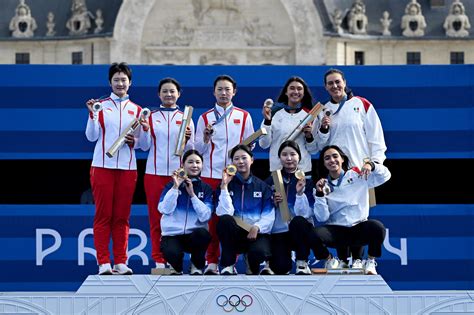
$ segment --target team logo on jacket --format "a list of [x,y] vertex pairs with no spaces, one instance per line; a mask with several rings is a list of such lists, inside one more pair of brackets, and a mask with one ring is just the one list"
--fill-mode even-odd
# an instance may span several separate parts
[[257,191],[253,193],[253,197],[256,198],[261,198],[262,196],[262,192],[258,191],[257,193]]
[[134,115],[135,115],[134,111],[130,110],[128,110],[128,114],[133,116]]
[[240,124],[240,119],[234,119],[234,124]]
[[176,121],[176,125],[181,125],[182,123],[182,121]]
[[204,193],[202,192],[198,192],[198,198],[202,199],[204,197]]

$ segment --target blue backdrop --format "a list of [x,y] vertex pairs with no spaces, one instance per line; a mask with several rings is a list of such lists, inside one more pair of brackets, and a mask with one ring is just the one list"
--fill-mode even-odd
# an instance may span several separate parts
[[[382,221],[388,229],[388,235],[377,269],[393,290],[474,290],[474,205],[422,205],[404,204],[402,205],[379,205],[371,209],[371,216]],[[93,248],[92,224],[95,207],[86,205],[2,205],[0,209],[0,270],[4,271],[0,280],[0,291],[19,291],[76,290],[89,274],[97,274],[97,266],[94,256],[89,253]],[[147,209],[145,205],[134,205],[132,209],[129,251],[130,259],[129,264],[135,273],[148,274],[154,263],[150,256],[151,248],[148,238],[149,230]],[[242,264],[239,271],[245,272]]]
[[[447,66],[364,66],[340,67],[346,74],[348,85],[355,93],[368,99],[373,103],[382,121],[388,149],[387,158],[472,158],[474,149],[473,130],[474,65]],[[0,105],[0,135],[4,142],[0,149],[0,159],[91,159],[94,144],[87,141],[84,134],[87,117],[85,100],[110,94],[106,66],[0,65],[0,94],[2,98]],[[179,80],[184,88],[179,104],[195,106],[194,120],[215,102],[212,86],[214,78],[220,74],[229,74],[235,78],[238,84],[238,91],[233,103],[250,111],[254,121],[254,125],[258,126],[262,120],[261,109],[264,100],[269,97],[275,99],[289,76],[296,75],[302,76],[310,85],[316,100],[323,101],[327,99],[327,94],[323,88],[323,76],[328,67],[311,66],[133,66],[132,86],[129,92],[133,101],[145,107],[158,106],[157,85],[161,77],[172,76]],[[257,147],[257,159],[268,156]],[[144,158],[146,154],[142,153],[138,156]]]
[[[366,97],[373,103],[382,121],[390,159],[473,158],[474,146],[474,65],[450,66],[384,66],[340,67],[346,74],[348,84],[356,94]],[[94,144],[87,142],[84,134],[87,118],[85,100],[110,93],[107,77],[107,66],[0,65],[0,94],[2,98],[0,105],[0,159],[91,159]],[[0,281],[0,291],[75,290],[87,275],[97,273],[91,231],[94,211],[93,206],[51,205],[0,205],[0,270],[4,271]],[[373,217],[382,220],[390,231],[378,269],[393,289],[474,289],[474,205],[379,205],[371,211]],[[323,74],[329,67],[305,66],[235,66],[132,66],[133,72],[131,99],[144,107],[158,106],[157,85],[161,77],[172,76],[179,80],[184,88],[179,104],[195,106],[194,121],[205,110],[213,106],[212,83],[218,74],[229,74],[237,80],[239,89],[233,103],[250,111],[256,126],[260,125],[262,102],[269,97],[275,99],[289,76],[298,75],[304,78],[311,87],[316,100],[327,100],[327,95],[323,88]],[[131,255],[130,266],[138,273],[149,273],[150,244],[147,237],[149,229],[146,207],[133,206],[131,221],[132,232],[129,249],[137,251],[139,255]],[[257,148],[257,158],[266,158],[268,154]],[[144,159],[145,152],[138,155]]]

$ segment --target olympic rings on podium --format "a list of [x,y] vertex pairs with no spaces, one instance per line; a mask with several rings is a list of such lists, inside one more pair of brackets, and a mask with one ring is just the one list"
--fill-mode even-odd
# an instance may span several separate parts
[[239,312],[243,312],[249,307],[253,304],[253,299],[250,295],[246,294],[241,297],[235,294],[233,294],[228,297],[225,295],[221,295],[217,296],[216,300],[216,304],[221,307],[226,312],[230,312],[234,310],[234,309]]

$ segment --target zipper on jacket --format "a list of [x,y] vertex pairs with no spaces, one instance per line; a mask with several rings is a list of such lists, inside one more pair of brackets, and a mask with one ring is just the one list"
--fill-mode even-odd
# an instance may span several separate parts
[[185,221],[183,234],[186,234],[186,228],[188,215],[189,207],[190,200],[190,196],[188,194],[188,197],[186,211]]
[[243,212],[244,206],[244,195],[245,191],[244,188],[245,184],[242,184],[241,197],[241,219],[244,220],[244,210]]

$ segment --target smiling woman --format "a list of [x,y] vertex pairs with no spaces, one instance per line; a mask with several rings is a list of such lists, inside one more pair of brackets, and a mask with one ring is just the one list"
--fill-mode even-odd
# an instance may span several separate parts
[[[267,135],[262,136],[259,141],[259,145],[264,149],[270,148],[270,171],[275,171],[281,167],[278,151],[281,144],[289,137],[292,132],[306,117],[313,106],[313,99],[311,91],[305,81],[299,77],[293,76],[288,79],[281,91],[277,99],[278,103],[271,107],[264,104],[262,111],[264,119],[261,124],[261,127],[266,129]],[[311,162],[311,154],[316,154],[318,150],[317,144],[314,140],[311,130],[311,123],[304,127],[303,132],[294,139],[301,149],[302,156],[300,160],[299,168],[310,175],[312,169]]]

